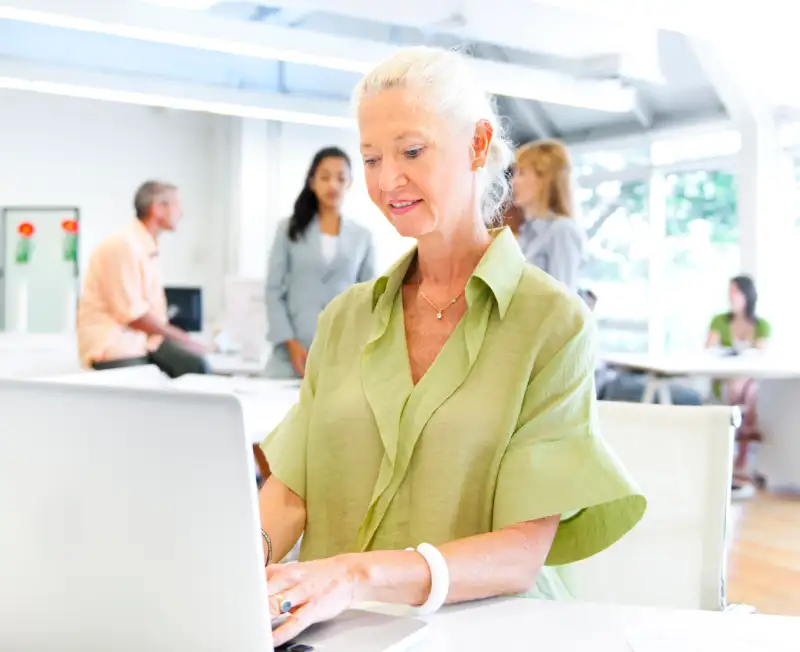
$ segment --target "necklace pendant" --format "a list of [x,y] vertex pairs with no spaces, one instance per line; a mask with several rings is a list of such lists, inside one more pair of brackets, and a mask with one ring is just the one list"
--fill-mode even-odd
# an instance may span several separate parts
[[439,311],[437,311],[436,316],[437,319],[440,320],[442,319],[442,313],[439,309]]

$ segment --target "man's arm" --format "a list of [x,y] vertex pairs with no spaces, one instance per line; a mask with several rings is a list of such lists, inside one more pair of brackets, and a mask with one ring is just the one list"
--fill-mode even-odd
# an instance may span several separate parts
[[187,332],[168,323],[164,323],[148,312],[140,317],[131,321],[127,325],[128,327],[145,333],[149,335],[156,335],[177,342],[200,356],[208,352],[207,348],[192,338]]
[[149,335],[155,335],[164,337],[184,344],[189,343],[191,339],[188,333],[168,323],[164,323],[159,320],[149,312],[129,322],[127,326],[135,330],[141,331]]

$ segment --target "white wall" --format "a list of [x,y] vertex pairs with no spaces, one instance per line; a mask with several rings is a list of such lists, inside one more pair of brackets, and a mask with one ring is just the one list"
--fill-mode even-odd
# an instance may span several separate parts
[[356,132],[331,128],[233,118],[12,91],[0,91],[0,206],[76,206],[81,210],[80,269],[84,270],[92,250],[101,240],[133,219],[132,198],[138,184],[151,177],[175,183],[181,190],[185,216],[177,232],[162,237],[161,252],[167,284],[203,285],[207,326],[218,324],[223,306],[224,279],[227,274],[262,279],[278,221],[289,216],[315,151],[330,144],[342,147],[352,158],[354,182],[346,201],[345,214],[371,229],[375,235],[378,270],[382,271],[409,248],[370,201],[366,191]]
[[84,270],[90,253],[99,241],[133,219],[132,199],[138,184],[149,178],[160,178],[180,186],[186,215],[177,232],[163,236],[161,250],[167,283],[198,284],[207,288],[206,310],[210,316],[218,312],[227,251],[218,240],[225,232],[227,180],[220,169],[220,151],[227,147],[226,118],[208,115],[12,91],[0,91],[0,206],[76,206],[81,210],[80,268]]

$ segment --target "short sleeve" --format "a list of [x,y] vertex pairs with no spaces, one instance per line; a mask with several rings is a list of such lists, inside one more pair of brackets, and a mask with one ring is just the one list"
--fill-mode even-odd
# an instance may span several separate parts
[[771,325],[767,320],[759,318],[756,324],[755,334],[756,340],[765,340],[770,338],[771,334]]
[[292,491],[304,500],[306,495],[306,475],[307,443],[309,423],[322,351],[327,340],[327,323],[326,314],[331,308],[330,304],[319,318],[318,329],[315,337],[311,344],[306,362],[306,372],[302,381],[299,400],[283,420],[260,445],[269,464],[271,473]]
[[121,241],[117,244],[108,246],[101,254],[103,258],[102,267],[104,277],[103,281],[108,303],[115,318],[119,323],[128,324],[140,318],[149,312],[150,306],[146,298],[140,265],[140,257],[128,241]]
[[547,559],[547,565],[569,564],[589,557],[609,547],[632,529],[643,517],[647,502],[599,433],[594,385],[595,333],[593,323],[583,318],[575,334],[533,375],[526,392],[519,427],[510,440],[500,467],[494,505],[493,529],[497,530],[519,523],[561,514],[562,519]]
[[727,326],[727,316],[723,314],[714,316],[710,323],[709,327],[709,331],[717,333],[722,336]]

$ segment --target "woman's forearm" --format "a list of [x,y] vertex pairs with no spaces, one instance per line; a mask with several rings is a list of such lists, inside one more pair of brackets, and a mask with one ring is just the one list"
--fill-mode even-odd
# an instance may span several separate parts
[[[556,516],[509,527],[497,532],[466,538],[438,547],[448,566],[450,585],[447,602],[454,603],[525,592],[532,588],[550,550],[560,519]],[[351,556],[351,562],[354,568],[360,601],[370,601],[418,606],[426,601],[430,592],[431,578],[427,563],[421,555],[415,552],[395,551],[377,551]]]
[[[272,545],[272,562],[276,563],[283,559],[291,550],[302,534],[306,524],[306,509],[305,502],[272,474],[266,481],[259,494],[259,506],[261,526],[270,538]],[[263,542],[265,547],[265,560],[267,555],[266,542]]]

